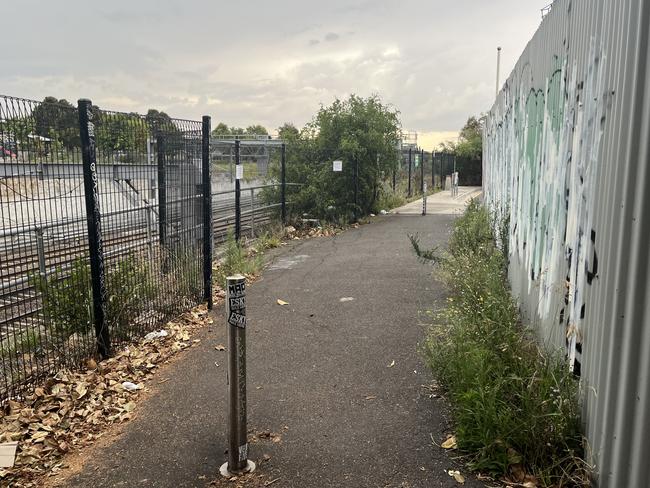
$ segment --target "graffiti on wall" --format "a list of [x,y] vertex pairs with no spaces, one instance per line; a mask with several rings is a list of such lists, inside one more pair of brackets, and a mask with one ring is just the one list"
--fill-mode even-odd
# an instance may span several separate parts
[[512,292],[537,296],[535,310],[528,310],[543,322],[551,322],[562,328],[567,354],[572,368],[579,373],[582,348],[582,332],[585,316],[585,290],[597,275],[596,230],[592,226],[594,199],[594,184],[598,169],[598,157],[610,93],[604,92],[603,51],[592,41],[587,62],[581,65],[560,55],[552,56],[551,68],[541,77],[535,77],[531,65],[523,56],[501,92],[494,107],[487,117],[484,138],[484,170],[485,202],[499,218],[509,217],[510,226],[509,233],[510,273],[525,277]]

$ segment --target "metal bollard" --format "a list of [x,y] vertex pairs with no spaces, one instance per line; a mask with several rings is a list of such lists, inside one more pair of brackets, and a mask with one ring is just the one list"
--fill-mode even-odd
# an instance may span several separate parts
[[247,424],[246,379],[246,335],[245,277],[241,275],[227,277],[226,315],[228,326],[228,352],[229,356],[228,369],[229,410],[228,427],[229,438],[228,461],[221,466],[220,473],[227,478],[243,473],[255,471],[255,463],[248,459]]
[[427,184],[428,183],[424,182],[423,187],[423,202],[422,215],[425,216],[426,216],[427,208]]

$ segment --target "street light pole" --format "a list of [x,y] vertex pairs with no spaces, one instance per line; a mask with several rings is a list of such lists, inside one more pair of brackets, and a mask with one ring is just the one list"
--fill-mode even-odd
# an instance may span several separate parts
[[497,57],[496,78],[496,96],[498,96],[499,90],[500,67],[501,47],[497,47]]

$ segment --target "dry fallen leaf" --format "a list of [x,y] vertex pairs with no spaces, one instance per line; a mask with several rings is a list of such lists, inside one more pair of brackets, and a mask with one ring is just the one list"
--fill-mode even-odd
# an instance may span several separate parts
[[524,469],[523,465],[519,464],[513,464],[509,467],[512,479],[516,482],[518,483],[522,483],[526,477],[526,473]]
[[366,400],[373,400],[377,398],[377,397],[373,395],[370,395],[365,397]]
[[525,478],[523,485],[524,488],[538,488],[539,484],[537,478],[536,478],[532,475],[528,474]]
[[77,398],[78,400],[85,396],[87,392],[87,389],[85,383],[81,382],[82,383],[78,383],[75,389],[75,391],[77,394]]
[[289,305],[289,303],[283,300],[279,299],[277,299],[277,304],[281,306],[288,305]]
[[459,484],[463,484],[465,483],[465,479],[461,473],[457,470],[450,470],[446,472],[449,474],[448,475],[454,478]]
[[456,449],[457,447],[457,442],[455,436],[452,435],[447,438],[441,445],[442,448],[447,449]]
[[[173,341],[141,341],[132,343],[109,359],[98,362],[85,361],[83,371],[70,371],[62,370],[35,387],[33,394],[24,396],[20,401],[8,400],[0,420],[0,442],[18,442],[14,467],[0,468],[1,485],[34,488],[42,485],[42,477],[55,475],[62,467],[61,458],[65,453],[82,449],[97,439],[110,424],[126,421],[133,417],[136,404],[132,401],[136,393],[127,389],[123,383],[140,390],[157,370],[157,366],[167,361],[176,351],[184,349],[195,343],[191,337],[194,330],[203,327],[209,323],[206,306],[202,305],[189,312],[182,314],[164,326]],[[169,378],[158,381],[165,383]]]
[[131,402],[126,403],[123,407],[126,412],[130,412],[134,410],[136,405],[135,406],[135,402],[131,401]]
[[386,367],[391,368],[395,365],[395,360],[391,360],[393,361]]
[[226,348],[225,347],[223,344],[219,344],[215,346],[215,349],[218,351],[225,351]]

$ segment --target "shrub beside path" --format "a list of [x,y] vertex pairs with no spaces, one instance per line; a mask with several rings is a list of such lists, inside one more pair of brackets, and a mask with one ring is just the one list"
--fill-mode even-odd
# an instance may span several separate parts
[[[434,381],[417,348],[424,336],[427,319],[418,312],[442,303],[445,291],[430,278],[431,268],[422,265],[414,255],[407,234],[419,233],[423,245],[445,245],[453,215],[447,213],[422,216],[402,212],[374,218],[375,222],[333,237],[294,241],[276,253],[261,279],[247,289],[250,457],[259,463],[255,476],[227,483],[219,478],[218,468],[226,459],[227,434],[226,375],[227,353],[216,346],[227,344],[223,308],[214,309],[214,324],[197,335],[201,342],[159,373],[163,380],[138,407],[135,417],[114,440],[88,451],[81,471],[64,482],[67,487],[190,487],[213,486],[334,487],[456,487],[460,484],[446,472],[459,469],[468,478],[463,486],[483,486],[452,459],[454,454],[437,447],[450,431],[444,401],[430,388]],[[456,199],[443,206],[463,208],[464,199]],[[289,305],[277,305],[278,298]]]

